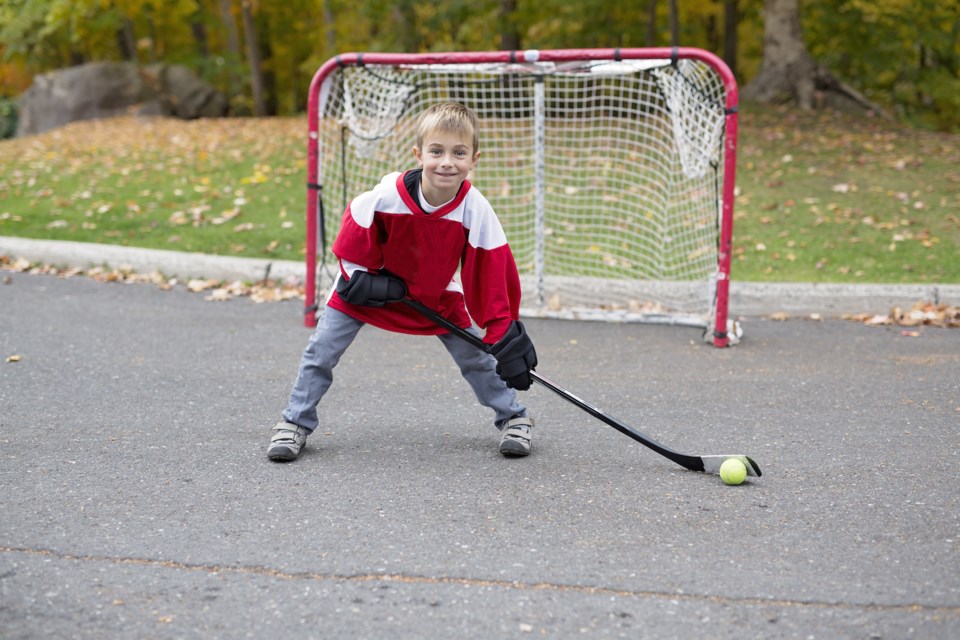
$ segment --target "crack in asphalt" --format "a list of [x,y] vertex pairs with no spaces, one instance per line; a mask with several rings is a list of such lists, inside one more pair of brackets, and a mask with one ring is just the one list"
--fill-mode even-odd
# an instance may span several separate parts
[[611,587],[544,582],[531,582],[449,576],[437,577],[399,573],[333,574],[314,572],[292,572],[258,565],[218,565],[146,558],[70,554],[49,549],[0,546],[0,553],[45,557],[74,562],[92,562],[160,568],[216,574],[251,575],[287,580],[303,580],[354,583],[376,582],[421,585],[451,585],[506,589],[521,591],[546,591],[629,598],[705,602],[729,605],[742,605],[762,607],[785,607],[894,612],[936,613],[960,616],[960,605],[955,606],[918,603],[885,604],[871,603],[854,603],[783,598],[739,597],[669,592],[665,591],[620,589]]

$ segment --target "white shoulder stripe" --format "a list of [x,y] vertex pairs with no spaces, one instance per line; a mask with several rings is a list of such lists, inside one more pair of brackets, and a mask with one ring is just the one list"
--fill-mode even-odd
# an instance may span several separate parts
[[507,244],[507,240],[501,224],[492,207],[483,195],[473,187],[458,209],[462,209],[462,224],[469,229],[468,243],[477,248],[489,250],[498,248]]
[[380,183],[371,190],[356,196],[350,203],[351,216],[358,225],[364,228],[369,228],[373,223],[376,212],[387,213],[410,214],[409,209],[403,201],[396,187],[396,182],[399,176],[399,172],[394,172],[383,177]]

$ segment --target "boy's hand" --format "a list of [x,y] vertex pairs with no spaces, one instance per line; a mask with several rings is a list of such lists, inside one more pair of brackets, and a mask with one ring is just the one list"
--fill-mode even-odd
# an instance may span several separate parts
[[527,391],[533,382],[529,372],[537,367],[537,355],[533,344],[520,321],[513,321],[503,338],[491,347],[490,352],[497,360],[496,372],[506,383],[508,387]]
[[403,281],[389,274],[379,274],[356,270],[348,281],[340,277],[337,283],[337,292],[341,298],[348,303],[362,306],[381,307],[388,303],[397,302],[406,297],[408,291]]

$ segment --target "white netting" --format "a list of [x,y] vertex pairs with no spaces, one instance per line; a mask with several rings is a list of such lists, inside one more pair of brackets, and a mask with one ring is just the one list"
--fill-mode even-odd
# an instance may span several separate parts
[[690,178],[699,178],[708,171],[711,163],[716,162],[718,148],[723,132],[725,117],[722,87],[715,74],[703,74],[703,67],[690,60],[679,60],[676,66],[669,66],[654,70],[666,97],[672,122],[673,134],[685,175]]
[[362,158],[372,154],[383,138],[391,134],[405,110],[407,99],[417,88],[405,82],[401,72],[386,66],[375,73],[361,75],[347,74],[343,77],[342,114],[339,120],[340,124],[351,132],[348,142],[354,149],[357,155]]
[[414,122],[419,112],[440,100],[456,100],[474,108],[480,119],[480,161],[470,179],[492,203],[502,222],[521,273],[524,313],[584,318],[601,312],[608,317],[674,320],[688,316],[699,325],[712,313],[718,261],[718,223],[722,186],[723,85],[709,66],[699,62],[613,62],[572,64],[344,66],[327,79],[318,128],[327,242],[321,251],[328,251],[348,200],[373,186],[384,174],[413,167]]

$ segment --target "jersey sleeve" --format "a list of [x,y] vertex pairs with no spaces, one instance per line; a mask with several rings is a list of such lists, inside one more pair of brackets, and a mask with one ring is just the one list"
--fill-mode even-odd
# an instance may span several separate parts
[[394,173],[387,176],[373,189],[354,198],[347,207],[343,215],[341,227],[332,247],[333,253],[341,260],[361,266],[370,271],[376,271],[383,267],[384,259],[381,243],[381,231],[377,224],[376,214],[384,189],[384,185],[393,185],[398,174]]
[[492,208],[483,197],[476,193],[470,195],[478,200],[468,208],[470,215],[465,224],[469,229],[461,273],[465,301],[469,314],[480,328],[485,330],[484,343],[494,344],[502,338],[513,320],[518,319],[521,294],[520,280],[514,258],[501,225]]

